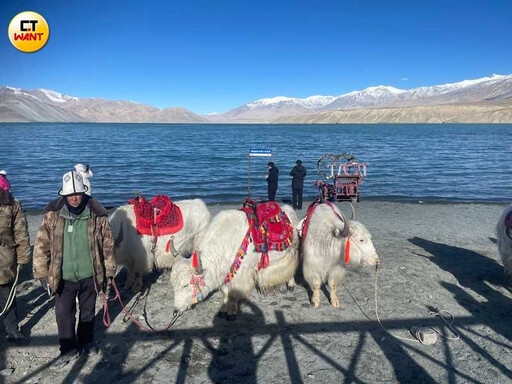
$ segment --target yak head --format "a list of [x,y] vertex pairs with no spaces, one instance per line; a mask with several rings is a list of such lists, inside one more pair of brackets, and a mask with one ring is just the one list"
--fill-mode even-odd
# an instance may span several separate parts
[[[334,236],[340,239],[340,241],[346,238],[350,238],[350,256],[349,263],[356,265],[373,266],[379,264],[379,258],[372,241],[372,236],[363,224],[355,220],[356,216],[354,206],[350,204],[352,212],[351,221],[347,220],[341,211],[335,211],[337,219],[341,219],[342,223],[341,230],[339,227],[339,220],[334,230]],[[346,240],[342,243],[346,246]]]
[[379,257],[373,244],[371,235],[364,225],[357,221],[350,221],[349,225],[350,251],[350,263],[368,266],[374,266],[379,263]]
[[207,272],[202,269],[199,256],[195,256],[188,259],[184,258],[176,261],[173,266],[170,279],[174,292],[174,312],[179,314],[189,309],[195,304],[204,299],[202,290],[204,290],[204,283],[203,278]]

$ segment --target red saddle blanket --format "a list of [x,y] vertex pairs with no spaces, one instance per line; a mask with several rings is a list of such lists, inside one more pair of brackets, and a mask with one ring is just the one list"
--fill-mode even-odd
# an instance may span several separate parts
[[258,205],[251,200],[247,200],[241,210],[246,213],[251,229],[251,238],[255,251],[263,254],[259,269],[268,267],[268,252],[273,250],[280,251],[287,249],[292,244],[293,232],[293,228],[285,212],[281,210],[278,204],[274,202],[266,202]]
[[148,201],[142,196],[129,200],[129,204],[133,204],[136,221],[136,228],[139,234],[146,235],[151,235],[155,237],[163,235],[173,234],[179,232],[183,227],[183,218],[180,208],[175,204],[165,195],[159,195]]

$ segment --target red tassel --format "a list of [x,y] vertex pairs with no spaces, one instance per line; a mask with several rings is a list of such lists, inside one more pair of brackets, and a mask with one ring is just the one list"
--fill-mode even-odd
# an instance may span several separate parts
[[196,269],[199,267],[199,263],[198,258],[197,251],[194,251],[193,255],[192,256],[192,266],[195,270]]
[[350,237],[347,237],[346,240],[345,244],[345,248],[344,261],[345,265],[348,265],[350,261]]
[[260,261],[260,262],[258,265],[258,270],[260,270],[263,268],[267,268],[269,264],[269,257],[268,253],[265,252],[264,254],[263,252]]
[[170,249],[171,241],[171,239],[169,239],[166,245],[165,251],[167,252],[165,253],[169,253]]

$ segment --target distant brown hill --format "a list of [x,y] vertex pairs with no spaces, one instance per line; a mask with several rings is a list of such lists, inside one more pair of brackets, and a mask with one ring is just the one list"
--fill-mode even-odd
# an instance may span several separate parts
[[0,87],[0,121],[7,122],[97,122],[132,123],[177,123],[206,122],[206,119],[184,108],[171,108],[159,109],[152,106],[128,101],[115,101],[98,98],[78,98],[69,96],[53,91],[44,89],[26,90],[10,87]]
[[317,124],[368,123],[512,123],[512,101],[508,102],[492,104],[487,103],[471,104],[453,104],[405,107],[382,108],[372,108],[330,111],[321,113],[298,116],[292,116],[280,117],[272,122],[277,123]]

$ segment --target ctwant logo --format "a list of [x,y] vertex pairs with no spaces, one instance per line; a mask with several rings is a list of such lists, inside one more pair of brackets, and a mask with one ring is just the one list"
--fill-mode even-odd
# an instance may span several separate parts
[[49,27],[45,19],[38,13],[30,11],[18,13],[11,21],[8,30],[9,38],[12,44],[19,50],[23,52],[34,52],[39,50],[47,43],[49,36]]

